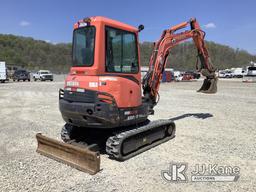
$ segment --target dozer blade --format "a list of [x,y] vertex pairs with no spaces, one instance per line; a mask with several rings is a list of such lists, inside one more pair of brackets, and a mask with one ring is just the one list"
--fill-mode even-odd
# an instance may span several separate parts
[[217,83],[218,79],[217,78],[214,78],[210,79],[205,79],[202,86],[201,87],[197,92],[205,93],[209,94],[213,94],[217,92]]
[[71,166],[75,168],[84,172],[88,172],[90,174],[96,174],[100,169],[100,157],[99,152],[93,152],[86,148],[73,145],[61,142],[54,139],[52,139],[42,135],[41,133],[37,133],[36,136],[38,144],[38,147],[36,151],[42,155],[46,156],[53,159]]

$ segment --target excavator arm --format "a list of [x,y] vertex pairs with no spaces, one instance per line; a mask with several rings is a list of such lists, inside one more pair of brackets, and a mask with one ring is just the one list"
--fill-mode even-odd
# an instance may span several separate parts
[[[147,73],[143,79],[143,92],[144,96],[147,100],[151,101],[153,106],[157,104],[158,93],[160,82],[162,78],[162,75],[166,66],[168,56],[172,48],[188,39],[192,38],[197,49],[198,53],[198,57],[200,61],[201,65],[196,64],[196,68],[202,75],[206,77],[203,84],[197,92],[208,93],[217,93],[217,78],[215,74],[215,70],[211,62],[208,51],[204,42],[205,32],[201,30],[199,23],[198,23],[194,17],[187,22],[184,22],[178,25],[171,27],[170,29],[164,30],[159,40],[154,44],[154,48],[151,56],[149,65],[149,69]],[[191,29],[186,31],[177,33],[177,31],[190,25]]]

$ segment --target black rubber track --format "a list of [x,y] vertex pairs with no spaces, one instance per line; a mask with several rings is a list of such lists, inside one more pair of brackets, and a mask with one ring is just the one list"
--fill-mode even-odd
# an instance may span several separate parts
[[[106,151],[108,155],[112,158],[117,160],[122,161],[126,160],[143,152],[149,149],[167,141],[175,137],[175,132],[176,128],[175,127],[175,123],[171,120],[159,120],[148,123],[147,125],[146,125],[126,131],[118,133],[113,136],[109,137],[106,143]],[[128,138],[132,140],[132,137],[138,137],[138,135],[144,132],[150,132],[150,131],[154,132],[154,129],[156,129],[163,126],[168,127],[172,126],[172,129],[171,134],[165,134],[164,138],[158,139],[150,144],[147,144],[140,147],[136,149],[135,148],[133,152],[126,154],[122,153],[124,145],[124,140],[125,142]],[[140,138],[143,139],[143,137]]]

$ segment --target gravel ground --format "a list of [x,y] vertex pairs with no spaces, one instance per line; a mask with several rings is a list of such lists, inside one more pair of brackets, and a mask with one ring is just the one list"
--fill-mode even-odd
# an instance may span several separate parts
[[[219,80],[219,92],[214,95],[207,95],[196,93],[195,90],[199,88],[201,82],[174,83],[162,84],[160,91],[161,99],[151,119],[170,118],[174,119],[177,127],[176,138],[124,162],[119,162],[108,159],[107,155],[101,155],[101,171],[96,175],[92,176],[42,156],[35,152],[37,146],[35,134],[41,132],[53,138],[60,139],[59,132],[64,123],[58,110],[58,89],[63,86],[63,77],[59,77],[56,82],[25,82],[0,84],[0,191],[134,191],[240,191],[256,191],[256,123],[255,119],[256,103],[256,84],[247,84],[240,81],[226,80]],[[212,164],[236,166],[240,166],[240,179],[236,182],[191,182],[190,177],[188,183],[168,183],[161,178],[161,170],[167,170],[170,162],[187,162],[189,167],[187,171],[188,176],[195,164]]]

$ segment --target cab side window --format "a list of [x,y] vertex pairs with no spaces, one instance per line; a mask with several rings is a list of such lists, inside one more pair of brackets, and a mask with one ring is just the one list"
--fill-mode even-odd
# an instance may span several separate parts
[[138,71],[138,58],[137,43],[135,34],[130,32],[117,29],[110,27],[106,27],[106,71],[108,72],[129,73],[137,73]]

